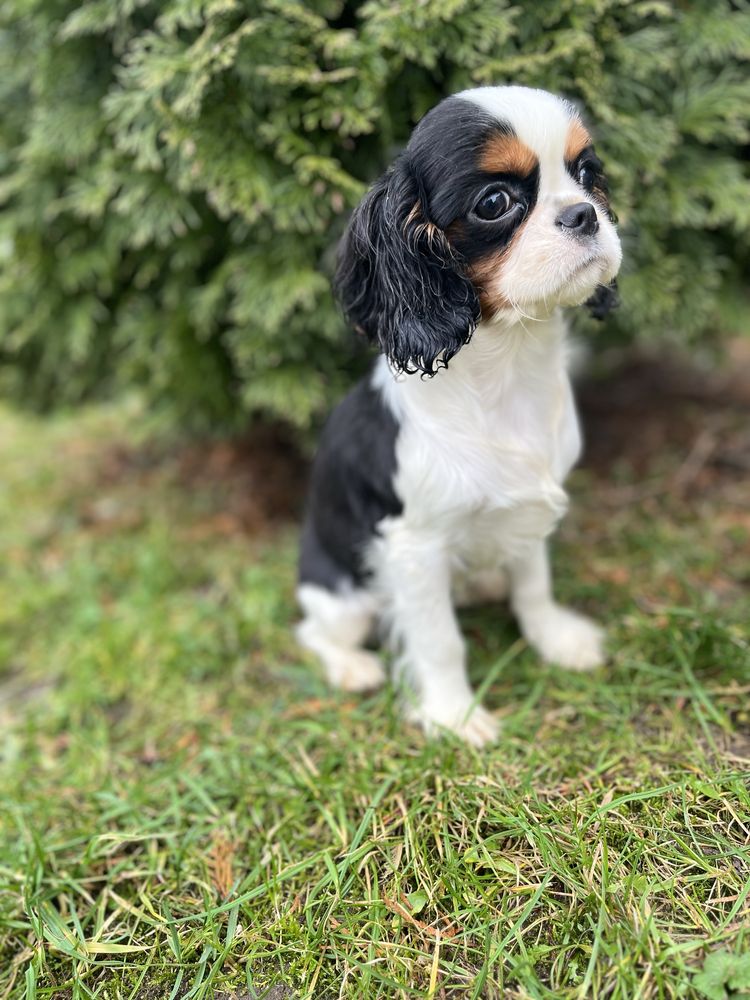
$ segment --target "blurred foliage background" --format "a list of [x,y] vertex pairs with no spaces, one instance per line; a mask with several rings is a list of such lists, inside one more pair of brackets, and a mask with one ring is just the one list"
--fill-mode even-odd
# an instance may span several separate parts
[[744,159],[750,133],[750,8],[744,0],[673,3],[660,0],[548,0],[540,4],[495,0],[373,0],[363,3],[334,0],[158,0],[4,0],[0,25],[0,391],[41,410],[138,385],[150,401],[168,404],[180,420],[222,428],[244,423],[257,412],[284,417],[303,429],[317,420],[360,366],[362,347],[345,330],[328,288],[335,247],[351,208],[407,138],[413,123],[443,96],[466,86],[510,81],[559,91],[584,105],[608,169],[626,250],[622,308],[596,334],[606,342],[641,339],[706,345],[741,328],[750,237],[750,181]]

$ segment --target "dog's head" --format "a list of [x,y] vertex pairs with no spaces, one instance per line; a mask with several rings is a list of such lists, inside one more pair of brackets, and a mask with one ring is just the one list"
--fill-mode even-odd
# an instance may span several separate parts
[[404,153],[368,193],[354,213],[340,249],[336,286],[346,314],[357,329],[378,344],[397,369],[435,373],[468,341],[479,321],[543,316],[560,305],[577,305],[589,300],[596,315],[602,316],[615,302],[614,284],[622,253],[609,204],[607,184],[587,131],[573,105],[547,92],[517,87],[489,87],[466,91],[441,102],[419,122]]

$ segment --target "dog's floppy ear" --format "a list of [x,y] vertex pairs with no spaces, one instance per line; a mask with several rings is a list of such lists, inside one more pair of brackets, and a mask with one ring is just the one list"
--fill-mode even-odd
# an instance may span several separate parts
[[592,296],[585,303],[592,317],[598,320],[603,320],[610,311],[619,306],[620,302],[617,283],[615,278],[607,285],[602,284],[598,285]]
[[377,344],[398,371],[435,374],[468,342],[480,319],[480,305],[473,286],[464,273],[442,230],[428,220],[425,196],[404,156],[368,192],[353,215],[339,249],[335,288],[347,318],[358,331]]

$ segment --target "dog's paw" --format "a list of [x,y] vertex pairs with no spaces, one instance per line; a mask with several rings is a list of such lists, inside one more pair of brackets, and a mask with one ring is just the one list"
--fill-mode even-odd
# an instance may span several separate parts
[[604,630],[586,617],[575,612],[555,605],[546,611],[538,619],[524,623],[524,632],[529,642],[545,660],[572,671],[584,671],[593,669],[605,663],[604,641],[605,635]]
[[339,652],[334,656],[329,656],[325,664],[329,681],[333,686],[345,691],[354,692],[360,692],[372,690],[381,686],[387,677],[383,666],[377,655],[368,651],[359,649],[352,649]]
[[479,748],[496,741],[499,733],[499,722],[492,714],[480,705],[471,706],[473,700],[469,699],[457,706],[455,702],[446,704],[427,703],[415,706],[408,712],[408,719],[421,727],[428,737],[435,737],[446,731],[452,732],[470,745]]
[[363,649],[335,642],[310,619],[305,619],[296,626],[295,635],[301,646],[315,654],[324,667],[328,681],[333,687],[350,692],[360,692],[374,689],[382,685],[386,678],[386,672],[379,658],[373,653]]

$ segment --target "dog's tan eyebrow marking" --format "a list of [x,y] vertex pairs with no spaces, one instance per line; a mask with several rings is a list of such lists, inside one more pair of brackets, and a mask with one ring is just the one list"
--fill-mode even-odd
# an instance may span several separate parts
[[538,165],[538,159],[535,153],[515,135],[495,134],[487,141],[481,153],[479,160],[479,165],[482,170],[488,173],[504,173],[527,177]]
[[576,118],[569,123],[566,138],[565,152],[564,154],[566,162],[571,163],[575,161],[582,151],[592,144],[592,139],[589,133],[580,120]]

